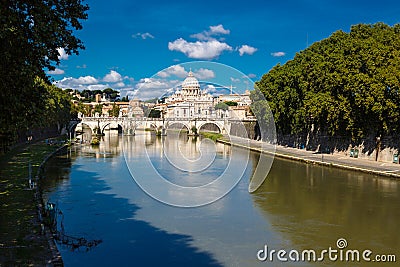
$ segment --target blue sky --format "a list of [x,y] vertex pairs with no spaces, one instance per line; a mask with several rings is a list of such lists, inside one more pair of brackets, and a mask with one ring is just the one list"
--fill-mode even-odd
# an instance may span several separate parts
[[[392,25],[400,22],[400,2],[392,0],[370,1],[316,0],[302,0],[260,1],[256,0],[238,1],[211,1],[207,0],[197,1],[170,1],[89,0],[85,1],[90,7],[88,20],[83,22],[83,30],[75,33],[84,42],[86,49],[80,52],[80,56],[69,56],[61,54],[61,63],[51,75],[57,85],[64,88],[87,89],[103,89],[107,87],[120,90],[122,95],[141,95],[133,93],[146,81],[148,90],[152,90],[151,83],[155,82],[153,93],[158,95],[163,78],[175,76],[178,81],[186,74],[189,66],[178,68],[170,66],[196,60],[210,62],[210,68],[189,65],[200,79],[212,78],[218,83],[216,75],[204,76],[206,70],[212,71],[213,62],[225,64],[234,68],[247,75],[254,81],[258,80],[276,64],[283,63],[293,58],[296,52],[301,51],[314,42],[329,37],[336,29],[348,32],[353,24],[382,22]],[[163,89],[174,85],[166,82]],[[167,71],[158,76],[159,72],[168,67]],[[218,82],[227,86],[227,80]],[[236,78],[231,77],[231,83],[235,83]]]

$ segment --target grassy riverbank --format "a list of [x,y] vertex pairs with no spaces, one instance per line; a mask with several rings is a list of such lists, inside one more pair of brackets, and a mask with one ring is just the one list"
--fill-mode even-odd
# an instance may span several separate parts
[[52,145],[46,144],[43,140],[35,143],[21,146],[0,157],[0,212],[1,216],[0,223],[0,266],[11,266],[46,265],[46,260],[51,258],[48,242],[45,236],[41,234],[40,222],[38,222],[37,207],[34,197],[35,190],[29,190],[28,180],[29,172],[29,162],[31,163],[32,169],[32,179],[34,179],[41,163],[46,156],[58,149],[60,145]]
[[223,137],[223,135],[219,133],[205,132],[201,132],[200,135],[206,138],[208,138],[214,141]]

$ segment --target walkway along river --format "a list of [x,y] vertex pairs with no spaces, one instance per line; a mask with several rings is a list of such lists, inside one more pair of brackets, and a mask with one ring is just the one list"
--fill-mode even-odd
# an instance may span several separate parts
[[[276,158],[265,182],[254,194],[248,194],[248,185],[259,157],[259,153],[251,152],[248,159],[239,153],[232,159],[231,146],[204,142],[203,145],[215,146],[216,155],[213,163],[203,172],[185,173],[174,167],[163,154],[165,140],[178,143],[182,154],[196,157],[201,139],[182,135],[170,135],[160,138],[145,132],[129,137],[121,137],[111,131],[107,132],[99,147],[83,146],[72,147],[67,154],[50,160],[45,171],[44,197],[57,205],[63,213],[65,232],[72,236],[79,236],[103,242],[90,250],[77,249],[58,244],[65,266],[283,266],[327,266],[334,265],[349,266],[348,262],[333,262],[326,258],[323,262],[280,262],[276,259],[272,262],[261,262],[256,254],[267,245],[270,249],[290,251],[312,249],[319,251],[331,247],[336,248],[337,239],[344,238],[347,242],[347,248],[363,250],[370,249],[375,254],[399,255],[400,241],[398,226],[400,219],[400,181],[371,175],[366,173],[350,171]],[[141,190],[131,177],[125,161],[139,168],[145,159],[141,156],[145,149],[154,166],[168,180],[185,185],[197,185],[209,182],[216,178],[230,161],[249,161],[241,180],[229,194],[214,203],[197,208],[181,208],[169,206],[153,199]],[[364,266],[365,262],[352,262],[351,266]],[[396,266],[393,262],[383,266]],[[174,149],[173,145],[166,149]]]

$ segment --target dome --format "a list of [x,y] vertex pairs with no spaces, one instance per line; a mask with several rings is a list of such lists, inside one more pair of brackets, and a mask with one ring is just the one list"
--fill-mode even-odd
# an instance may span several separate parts
[[187,78],[183,81],[182,86],[182,88],[183,90],[188,89],[200,89],[200,85],[198,81],[194,76],[192,72],[193,71],[190,71]]

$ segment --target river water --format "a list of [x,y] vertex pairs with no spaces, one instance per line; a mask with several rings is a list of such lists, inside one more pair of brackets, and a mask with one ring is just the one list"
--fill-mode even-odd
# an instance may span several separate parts
[[[72,147],[67,154],[51,159],[46,167],[43,187],[45,199],[55,203],[63,214],[63,225],[66,234],[87,239],[101,239],[102,243],[88,250],[84,248],[74,249],[65,245],[58,245],[66,266],[332,266],[395,266],[395,263],[381,263],[360,261],[349,263],[339,258],[330,260],[325,253],[323,261],[301,261],[301,252],[305,250],[315,250],[319,258],[321,250],[338,249],[337,239],[344,238],[348,246],[342,249],[343,254],[348,250],[372,250],[371,260],[376,254],[395,255],[400,260],[400,181],[350,171],[306,164],[276,158],[265,182],[254,194],[248,194],[248,186],[259,158],[259,154],[238,149],[234,154],[232,147],[182,135],[172,134],[162,138],[143,132],[131,137],[122,137],[112,131],[106,133],[99,147],[84,145]],[[167,180],[186,186],[196,186],[209,183],[220,175],[229,163],[237,166],[241,162],[247,162],[241,179],[227,195],[210,204],[194,208],[185,208],[170,206],[154,199],[144,192],[133,179],[131,173],[133,168],[144,176],[153,176],[153,171],[145,168],[144,160],[152,158],[152,163]],[[182,155],[191,162],[186,168],[196,168],[196,156],[214,154],[213,162],[206,169],[195,172],[182,172],[176,164],[180,164],[178,154]],[[264,261],[258,260],[257,253],[261,258],[266,254],[258,252],[266,247],[270,250],[285,250],[287,262],[280,261],[275,253]],[[300,261],[296,263],[296,254],[287,255],[294,250],[300,251]],[[162,150],[168,150],[170,157],[166,157]]]

